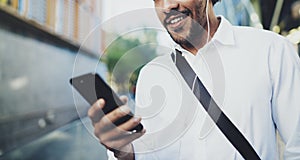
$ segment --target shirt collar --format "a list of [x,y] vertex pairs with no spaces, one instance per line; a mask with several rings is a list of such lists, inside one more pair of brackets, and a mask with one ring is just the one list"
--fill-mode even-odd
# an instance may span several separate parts
[[212,39],[212,41],[217,41],[222,44],[225,45],[233,45],[235,44],[235,40],[234,36],[233,27],[227,19],[222,16],[218,16],[221,20],[220,24],[217,30]]
[[[234,36],[233,27],[229,21],[221,15],[219,16],[218,16],[221,20],[218,28],[216,32],[211,40],[211,42],[216,42],[216,41],[224,45],[235,45],[235,40]],[[174,42],[174,54],[176,49],[182,52],[183,53],[189,53],[189,51],[188,51],[183,48],[178,44]]]

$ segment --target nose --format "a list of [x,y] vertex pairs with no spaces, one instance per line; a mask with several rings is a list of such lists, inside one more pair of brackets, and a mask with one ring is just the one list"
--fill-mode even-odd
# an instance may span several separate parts
[[177,0],[163,0],[162,9],[163,9],[165,13],[169,13],[171,10],[176,9],[178,8],[179,4]]

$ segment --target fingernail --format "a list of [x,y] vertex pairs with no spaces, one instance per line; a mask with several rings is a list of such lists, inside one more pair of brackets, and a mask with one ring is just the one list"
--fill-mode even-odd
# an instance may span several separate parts
[[104,103],[104,99],[101,98],[98,102],[97,105],[98,103],[98,107],[102,107]]

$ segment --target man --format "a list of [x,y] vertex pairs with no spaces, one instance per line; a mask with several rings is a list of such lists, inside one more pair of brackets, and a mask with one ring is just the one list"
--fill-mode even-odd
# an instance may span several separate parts
[[[278,152],[276,146],[276,129],[278,130],[286,146],[284,153],[285,159],[300,159],[300,98],[300,62],[292,45],[282,37],[270,32],[246,27],[234,27],[224,17],[216,17],[212,9],[217,0],[154,0],[157,14],[161,22],[177,45],[173,50],[179,50],[215,99],[222,110],[246,138],[261,159],[278,159]],[[167,98],[165,108],[154,117],[141,122],[145,128],[142,132],[132,133],[127,131],[136,126],[141,121],[142,117],[135,117],[116,128],[111,123],[129,113],[129,108],[125,105],[109,113],[103,117],[99,117],[99,112],[105,105],[105,100],[100,99],[91,107],[88,113],[94,126],[95,135],[104,146],[111,151],[108,156],[126,160],[139,159],[239,159],[243,159],[239,153],[210,119],[206,112],[187,86],[173,63],[171,56],[167,55],[156,59],[145,66],[141,71],[137,86],[136,100],[138,105],[144,106],[154,102],[158,98],[149,100],[147,93],[151,90],[151,86],[160,85],[165,93],[157,97]],[[172,124],[172,119],[182,112],[177,126],[172,127],[165,132],[163,127]],[[224,87],[214,89],[215,82],[223,83]],[[136,140],[146,146],[141,150],[139,145],[135,145]],[[222,71],[212,68],[222,63]],[[153,136],[145,140],[139,140],[147,137],[146,130],[148,134]],[[221,78],[214,82],[216,73]],[[165,133],[154,136],[157,131]],[[215,56],[214,60],[210,61],[211,54]]]

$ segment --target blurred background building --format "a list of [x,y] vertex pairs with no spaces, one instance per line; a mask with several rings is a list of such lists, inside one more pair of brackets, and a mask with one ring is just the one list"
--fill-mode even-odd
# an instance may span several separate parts
[[[129,94],[134,100],[135,86],[138,73],[141,67],[156,56],[160,54],[153,44],[160,44],[167,43],[161,31],[147,28],[147,26],[156,26],[155,14],[150,15],[151,9],[147,11],[137,10],[138,9],[153,8],[153,2],[148,0],[13,0],[0,0],[0,134],[0,159],[12,160],[43,159],[47,160],[58,159],[75,159],[107,159],[105,150],[93,136],[92,127],[86,113],[89,106],[76,92],[72,92],[72,88],[69,84],[69,79],[74,76],[89,72],[97,72],[103,77],[121,94]],[[223,0],[213,7],[217,14],[223,15],[233,24],[267,29],[286,36],[299,50],[300,34],[300,0]],[[134,13],[134,18],[126,19],[131,13]],[[137,22],[136,26],[132,25],[133,20]],[[136,30],[137,26],[144,28]],[[134,66],[135,62],[140,64]]]

